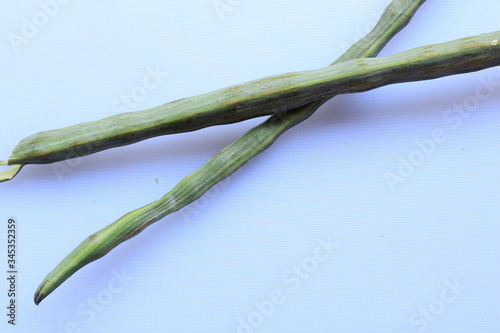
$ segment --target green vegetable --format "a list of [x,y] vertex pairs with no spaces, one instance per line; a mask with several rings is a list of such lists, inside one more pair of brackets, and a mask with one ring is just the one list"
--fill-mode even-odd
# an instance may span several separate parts
[[[184,178],[177,186],[160,199],[125,215],[110,225],[88,237],[48,274],[35,293],[34,300],[37,305],[68,278],[85,265],[103,256],[116,246],[139,233],[149,225],[182,208],[197,199],[211,187],[231,174],[252,158],[270,146],[283,132],[306,119],[320,107],[327,99],[319,99],[303,106],[289,111],[272,116],[262,124],[252,129],[236,141],[214,156],[198,170]],[[354,45],[332,65],[358,57],[374,57],[390,39],[408,23],[415,12],[426,0],[394,0],[385,10],[378,24],[369,34]]]
[[[2,182],[10,180],[15,177],[20,170],[21,170],[24,165],[25,164],[17,164],[5,171],[1,172],[0,173],[0,182]],[[9,165],[5,162],[3,161],[0,161],[0,166],[5,166]]]
[[500,31],[439,44],[420,47],[393,55],[374,59],[365,58],[347,61],[323,68],[268,77],[204,94],[175,101],[147,110],[116,115],[98,121],[83,123],[60,129],[38,133],[22,140],[14,149],[6,164],[48,163],[90,154],[110,148],[137,142],[154,136],[195,130],[209,126],[232,123],[255,117],[274,114],[290,110],[321,98],[326,98],[336,94],[366,91],[386,85],[405,82],[439,78],[444,76],[481,70],[490,67],[500,65]]

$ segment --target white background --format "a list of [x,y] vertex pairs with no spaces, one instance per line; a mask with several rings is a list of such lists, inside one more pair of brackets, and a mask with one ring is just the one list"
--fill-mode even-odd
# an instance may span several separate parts
[[[146,229],[143,233],[76,273],[37,307],[32,294],[48,272],[84,238],[132,210],[159,198],[218,151],[264,119],[152,139],[141,143],[51,165],[26,166],[13,181],[0,184],[0,331],[5,332],[391,332],[498,332],[500,328],[500,116],[500,71],[495,69],[429,81],[384,87],[370,92],[336,97],[308,120],[286,133],[271,147],[189,207]],[[43,9],[46,1],[3,2],[0,17],[0,159],[7,159],[13,147],[25,137],[36,132],[103,118],[122,111],[135,111],[264,76],[327,66],[372,26],[389,1],[220,1],[231,7],[227,12],[216,11],[216,1],[72,1]],[[385,48],[381,55],[500,29],[497,1],[430,1],[423,5],[410,25]],[[6,244],[7,218],[14,217],[18,228],[17,326],[7,325]],[[338,244],[329,252],[317,248],[323,241]],[[150,71],[160,72],[156,84],[148,77]],[[394,185],[386,180],[389,175],[402,177]],[[40,25],[24,37],[29,24]],[[130,96],[133,106],[123,103],[122,96]],[[154,88],[144,89],[143,81],[153,82]],[[432,135],[441,132],[440,142]],[[26,38],[18,45],[15,38]]]

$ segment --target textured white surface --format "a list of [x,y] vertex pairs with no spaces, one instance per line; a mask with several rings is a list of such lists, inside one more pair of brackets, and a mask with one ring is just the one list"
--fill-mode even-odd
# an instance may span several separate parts
[[[27,166],[12,182],[0,184],[0,237],[5,235],[7,218],[15,217],[18,227],[18,319],[14,329],[1,314],[1,332],[346,332],[498,332],[500,328],[500,204],[500,71],[495,69],[430,81],[391,86],[364,93],[336,97],[307,121],[283,135],[270,149],[258,156],[187,209],[171,215],[76,274],[37,307],[32,302],[33,293],[46,274],[83,239],[127,212],[161,197],[181,179],[262,119],[159,138],[52,165]],[[143,109],[181,98],[272,74],[317,68],[329,64],[372,26],[389,1],[140,1],[74,1],[47,8],[47,1],[4,2],[0,18],[0,113],[0,159],[5,159],[18,141],[35,132],[107,117],[122,111]],[[386,47],[382,56],[415,47],[498,30],[498,1],[429,1],[421,7],[411,24]],[[0,239],[0,309],[7,305],[5,237]],[[12,36],[23,36],[23,28],[28,37],[16,46]],[[330,252],[317,247],[326,242],[336,243]],[[395,183],[387,182],[388,175],[402,177]],[[36,22],[41,26],[30,32],[28,25]],[[214,4],[229,6],[222,13]]]

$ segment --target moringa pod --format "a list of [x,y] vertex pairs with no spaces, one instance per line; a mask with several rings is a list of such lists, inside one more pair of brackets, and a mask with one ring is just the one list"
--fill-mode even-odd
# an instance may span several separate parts
[[107,149],[137,142],[160,135],[191,131],[211,126],[237,122],[256,117],[275,114],[293,109],[318,99],[338,94],[360,92],[369,90],[391,84],[433,79],[450,75],[471,72],[500,65],[500,31],[480,35],[432,45],[423,46],[388,56],[377,58],[364,58],[346,61],[319,69],[276,75],[182,99],[146,110],[120,114],[92,122],[82,123],[59,129],[37,133],[22,140],[15,146],[9,159],[5,162],[9,165],[50,163],[86,155]]
[[[138,234],[149,225],[182,208],[197,199],[213,186],[233,173],[252,158],[272,145],[281,134],[297,124],[305,120],[321,106],[324,100],[317,100],[301,107],[271,116],[263,123],[253,128],[214,156],[199,169],[186,177],[168,193],[156,201],[126,214],[108,226],[88,237],[59,263],[46,277],[37,289],[33,301],[38,304],[68,278],[81,268],[93,261],[99,259],[115,247]],[[361,57],[371,57],[376,56],[387,42],[408,23],[413,15],[424,1],[420,0],[393,0],[383,13],[380,20],[371,32],[346,51],[335,63]]]

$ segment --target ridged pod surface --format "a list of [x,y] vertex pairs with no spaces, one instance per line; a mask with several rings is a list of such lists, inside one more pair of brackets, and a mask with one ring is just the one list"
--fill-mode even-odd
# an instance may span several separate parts
[[156,136],[195,130],[210,126],[237,122],[256,117],[275,114],[296,108],[315,100],[338,94],[366,91],[391,84],[439,78],[444,76],[475,71],[500,65],[500,31],[477,36],[459,39],[454,41],[421,47],[384,57],[371,59],[365,58],[347,61],[319,69],[272,76],[199,95],[174,101],[151,109],[120,114],[96,121],[83,123],[59,129],[37,133],[22,140],[13,150],[6,164],[49,163],[86,155],[107,149],[137,142]]
[[[141,232],[144,228],[194,201],[214,185],[233,173],[252,158],[270,146],[285,131],[306,119],[317,110],[325,100],[317,100],[293,110],[271,116],[268,120],[250,130],[240,138],[214,156],[198,170],[184,178],[181,182],[163,197],[152,203],[128,213],[110,225],[88,237],[59,263],[47,276],[36,291],[34,300],[36,304],[40,302],[75,272],[87,264],[103,256],[116,246]],[[424,0],[394,0],[385,10],[380,20],[372,31],[365,37],[355,44],[333,64],[359,57],[374,57],[392,37],[406,25]]]

